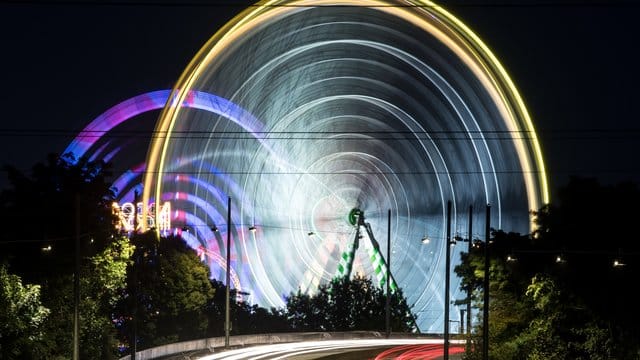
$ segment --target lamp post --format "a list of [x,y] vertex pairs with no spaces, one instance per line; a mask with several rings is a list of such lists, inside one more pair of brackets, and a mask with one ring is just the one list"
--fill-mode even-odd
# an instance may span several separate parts
[[484,275],[483,288],[484,292],[483,297],[483,360],[488,360],[489,358],[488,354],[489,344],[489,322],[488,324],[489,316],[489,271],[490,267],[489,256],[490,230],[490,205],[487,203],[486,210],[485,235],[484,260]]
[[225,304],[225,348],[229,349],[230,323],[230,245],[231,223],[231,197],[228,197],[228,205],[227,228],[226,257],[226,281]]
[[75,205],[76,209],[75,220],[75,228],[76,232],[75,241],[75,257],[74,280],[73,290],[74,294],[74,299],[73,336],[73,360],[79,360],[79,342],[80,320],[79,313],[80,291],[80,280],[79,282],[80,274],[80,197],[79,193],[76,193],[75,198]]
[[[471,310],[471,293],[472,291],[470,287],[467,292],[466,315],[466,319],[467,325],[466,330],[467,340],[466,342],[468,347],[470,341],[471,329],[471,317],[472,319]],[[473,207],[471,204],[469,208],[468,233],[467,254],[471,254],[471,251],[473,234],[472,230],[473,230],[472,224],[473,212]]]
[[450,248],[452,243],[451,236],[451,201],[448,201],[447,206],[447,219],[446,242],[446,252],[445,275],[444,319],[444,360],[449,360],[449,313],[449,302],[450,280]]

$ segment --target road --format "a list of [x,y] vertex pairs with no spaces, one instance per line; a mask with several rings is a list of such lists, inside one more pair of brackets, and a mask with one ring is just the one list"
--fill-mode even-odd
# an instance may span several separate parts
[[[388,360],[401,358],[408,360],[414,359],[429,360],[437,360],[443,358],[443,347],[442,340],[426,339],[360,339],[356,340],[332,340],[262,345],[230,350],[200,357],[199,360],[210,360],[223,359],[227,360],[260,359],[283,359],[306,360],[316,359],[333,360]],[[464,346],[460,344],[450,344],[450,360],[460,359],[460,354],[464,352]]]

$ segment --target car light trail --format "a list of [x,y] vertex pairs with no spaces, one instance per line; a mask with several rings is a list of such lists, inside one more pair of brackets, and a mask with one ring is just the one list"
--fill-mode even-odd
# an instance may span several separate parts
[[[199,360],[214,360],[218,359],[233,360],[251,359],[255,360],[264,359],[284,359],[313,354],[330,353],[335,352],[346,353],[350,351],[372,349],[384,347],[393,347],[383,351],[374,359],[378,360],[391,359],[391,355],[395,359],[420,359],[424,360],[435,359],[443,356],[443,345],[442,340],[430,339],[358,339],[356,340],[336,340],[310,341],[278,344],[260,345],[225,351],[216,354],[200,357]],[[456,354],[464,351],[463,346],[452,346],[449,354]]]

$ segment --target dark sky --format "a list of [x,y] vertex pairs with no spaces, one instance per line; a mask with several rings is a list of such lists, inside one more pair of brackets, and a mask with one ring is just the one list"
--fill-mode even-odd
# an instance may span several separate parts
[[[213,33],[234,15],[242,10],[244,2],[215,3],[170,1],[0,1],[0,17],[2,86],[0,90],[1,117],[0,136],[0,163],[13,165],[26,170],[49,153],[62,151],[77,132],[98,115],[119,102],[144,92],[171,87],[191,58]],[[565,184],[569,175],[594,176],[606,183],[640,179],[640,164],[637,147],[640,131],[635,112],[640,81],[637,20],[640,13],[640,2],[590,1],[458,1],[441,1],[453,14],[458,16],[486,42],[509,72],[527,104],[540,137],[553,189]]]

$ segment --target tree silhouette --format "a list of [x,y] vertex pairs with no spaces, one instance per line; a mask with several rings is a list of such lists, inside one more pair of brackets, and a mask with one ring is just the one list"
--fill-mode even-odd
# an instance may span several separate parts
[[[386,298],[384,290],[375,286],[370,279],[358,276],[352,279],[344,278],[336,278],[326,285],[321,285],[316,293],[312,294],[303,293],[299,290],[295,293],[291,293],[287,298],[286,312],[291,328],[297,331],[350,331],[359,330],[384,331],[386,324],[385,320]],[[401,289],[391,294],[391,327],[394,332],[412,332],[416,330],[413,326],[415,316],[411,313],[411,309],[403,295]]]
[[[0,241],[0,257],[11,266],[12,271],[26,282],[40,285],[42,305],[51,312],[40,326],[43,337],[39,344],[41,352],[36,358],[70,358],[72,350],[73,303],[75,263],[79,261],[81,302],[79,303],[81,356],[107,358],[115,352],[115,330],[110,317],[115,295],[124,284],[125,269],[129,254],[128,241],[117,235],[113,226],[114,218],[111,211],[113,192],[108,181],[108,165],[102,162],[93,162],[86,159],[74,159],[71,155],[59,156],[51,154],[45,163],[36,164],[30,173],[26,174],[10,166],[5,167],[11,185],[0,193],[0,215],[11,226],[6,226]],[[77,239],[80,256],[75,256]]]
[[[635,281],[638,276],[639,245],[622,224],[631,223],[640,216],[640,209],[627,205],[640,199],[640,192],[635,184],[603,186],[593,179],[573,178],[567,186],[561,190],[557,203],[547,205],[534,213],[538,227],[535,233],[526,235],[494,231],[489,247],[491,260],[490,275],[490,357],[498,359],[545,358],[564,359],[624,359],[637,357],[639,349],[635,329],[640,318],[637,307],[629,305]],[[482,309],[483,250],[473,248],[470,254],[462,254],[461,263],[455,270],[462,279],[463,289],[473,289],[475,308]],[[480,351],[467,355],[469,359],[476,359]],[[475,338],[473,344],[481,344],[481,339]],[[617,258],[619,266],[612,266]],[[475,332],[481,334],[479,326]]]
[[117,313],[116,320],[119,324],[121,340],[125,343],[130,343],[135,329],[138,350],[173,342],[204,338],[208,327],[208,317],[206,311],[206,306],[214,294],[209,278],[209,269],[197,256],[194,250],[187,245],[182,238],[173,236],[160,238],[159,239],[153,231],[133,236],[131,242],[135,247],[132,264],[127,274],[127,289],[123,291]]

